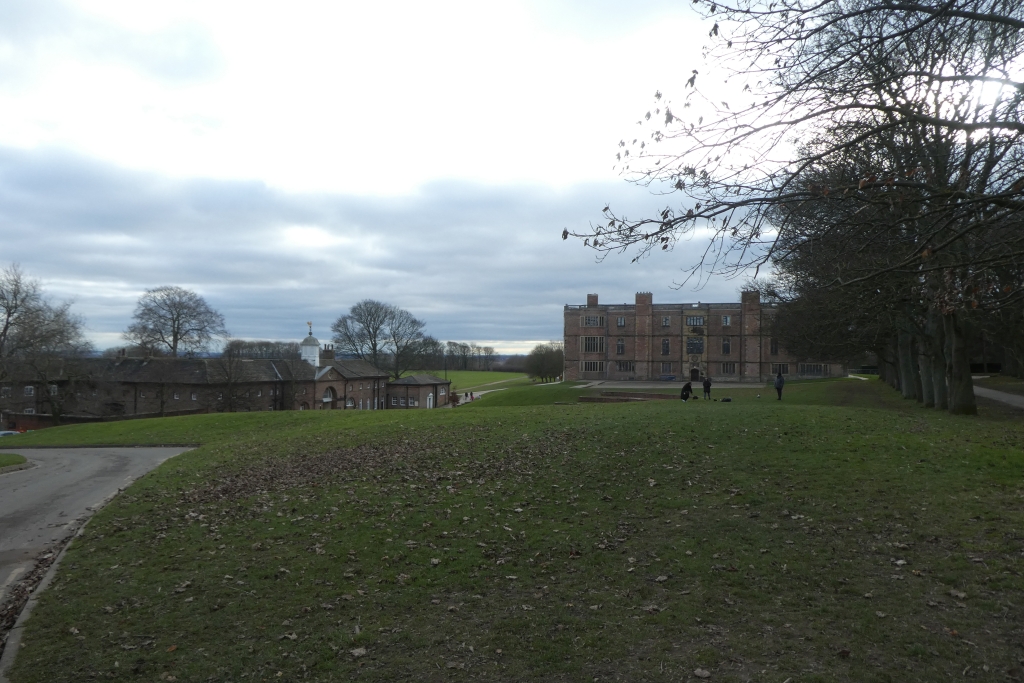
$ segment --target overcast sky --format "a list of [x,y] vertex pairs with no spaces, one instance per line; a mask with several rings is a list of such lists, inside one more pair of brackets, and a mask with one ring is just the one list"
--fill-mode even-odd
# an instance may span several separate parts
[[636,215],[664,207],[665,200],[627,183],[612,169],[617,141],[632,134],[657,89],[680,94],[709,29],[681,1],[523,0],[515,2],[190,2],[0,0],[0,262],[18,262],[56,298],[72,299],[98,348],[117,345],[141,292],[167,283],[195,289],[223,314],[234,337],[299,339],[309,319],[323,341],[334,318],[365,297],[402,305],[427,322],[427,331],[442,340],[478,341],[512,352],[562,335],[562,306],[598,291],[603,301],[631,302],[636,291],[654,291],[655,302],[736,301],[739,281],[713,280],[700,290],[672,288],[701,244],[685,245],[634,264],[626,254],[596,263],[593,252],[559,238],[563,228],[584,229],[609,201],[621,213]]

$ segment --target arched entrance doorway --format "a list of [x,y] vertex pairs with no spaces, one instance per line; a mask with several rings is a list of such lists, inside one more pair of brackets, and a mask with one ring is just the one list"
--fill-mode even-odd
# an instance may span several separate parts
[[698,381],[700,378],[700,373],[699,368],[695,367],[690,370],[690,381]]
[[332,409],[335,407],[336,393],[332,387],[328,387],[323,391],[322,399],[323,409]]
[[430,409],[434,407],[434,397],[433,393],[429,393],[427,399],[427,408]]

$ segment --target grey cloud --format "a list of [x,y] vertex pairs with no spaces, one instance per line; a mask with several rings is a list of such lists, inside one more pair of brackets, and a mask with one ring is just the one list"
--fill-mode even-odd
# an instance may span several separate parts
[[119,168],[59,152],[0,150],[0,260],[20,262],[27,271],[46,280],[49,291],[63,298],[72,297],[94,333],[117,333],[126,326],[137,296],[144,289],[169,283],[195,288],[226,316],[229,329],[238,337],[296,338],[310,318],[325,338],[331,321],[361,298],[372,297],[400,304],[428,322],[428,331],[441,339],[522,341],[560,338],[562,304],[584,302],[586,293],[599,292],[605,301],[631,302],[635,291],[654,290],[656,301],[736,300],[736,282],[715,283],[698,292],[676,292],[671,287],[689,257],[686,248],[630,264],[628,256],[611,256],[602,263],[576,242],[560,240],[562,227],[583,228],[607,201],[632,214],[653,211],[665,202],[623,182],[583,185],[561,190],[532,186],[490,187],[461,182],[436,182],[409,196],[389,197],[283,193],[259,183],[204,180],[179,181]]
[[0,4],[0,55],[0,82],[15,83],[26,80],[36,73],[41,63],[55,56],[84,61],[110,61],[124,63],[145,74],[170,82],[203,80],[214,76],[221,67],[221,54],[204,28],[185,23],[170,26],[158,31],[147,33],[133,32],[87,14],[59,0],[6,0]]

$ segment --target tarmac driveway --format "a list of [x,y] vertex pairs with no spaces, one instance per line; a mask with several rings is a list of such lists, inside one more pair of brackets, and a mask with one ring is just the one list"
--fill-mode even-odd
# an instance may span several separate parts
[[24,573],[33,567],[34,559],[53,543],[75,532],[94,510],[123,488],[167,459],[189,449],[180,447],[164,448],[121,448],[3,449],[26,457],[34,467],[0,475],[0,603],[9,587]]

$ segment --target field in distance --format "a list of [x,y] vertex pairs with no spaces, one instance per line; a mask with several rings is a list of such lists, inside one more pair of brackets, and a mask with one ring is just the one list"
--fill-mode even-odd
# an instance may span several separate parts
[[461,392],[474,391],[480,389],[490,389],[530,383],[529,377],[524,373],[485,371],[472,371],[450,370],[446,373],[442,370],[416,370],[405,373],[406,375],[417,374],[430,374],[442,378],[446,376],[452,383],[453,390]]
[[974,671],[1006,679],[1020,676],[1024,501],[1020,478],[1024,429],[1020,412],[983,401],[978,419],[921,409],[880,383],[849,380],[794,385],[782,403],[748,388],[732,402],[484,406],[505,394],[572,390],[562,385],[508,389],[456,410],[319,411],[209,415],[56,428],[10,439],[5,446],[27,443],[203,443],[138,481],[97,514],[73,545],[29,622],[10,678],[15,683],[63,680],[371,680],[684,680],[700,669],[717,681],[839,681],[948,680]]

